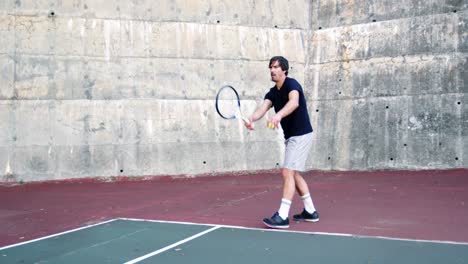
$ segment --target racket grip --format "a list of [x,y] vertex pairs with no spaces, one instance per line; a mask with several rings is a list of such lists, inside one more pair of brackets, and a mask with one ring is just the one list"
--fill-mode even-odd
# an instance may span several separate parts
[[250,124],[251,123],[250,120],[246,119],[248,118],[242,117],[241,118],[245,123]]

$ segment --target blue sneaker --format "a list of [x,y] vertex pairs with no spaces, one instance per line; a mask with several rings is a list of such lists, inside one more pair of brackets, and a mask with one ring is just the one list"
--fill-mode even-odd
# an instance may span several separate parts
[[311,214],[304,209],[303,210],[300,214],[298,214],[294,215],[293,218],[295,221],[301,221],[314,222],[318,222],[319,220],[319,216],[317,211],[315,211]]
[[271,218],[265,218],[263,219],[263,223],[268,227],[273,228],[277,228],[282,229],[289,228],[289,220],[287,217],[284,221],[279,215],[277,211]]

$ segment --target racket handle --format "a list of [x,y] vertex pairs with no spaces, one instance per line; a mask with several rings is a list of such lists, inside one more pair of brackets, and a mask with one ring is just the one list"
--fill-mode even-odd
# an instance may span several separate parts
[[242,117],[241,118],[245,123],[250,124],[251,123],[250,120],[246,119],[248,118]]

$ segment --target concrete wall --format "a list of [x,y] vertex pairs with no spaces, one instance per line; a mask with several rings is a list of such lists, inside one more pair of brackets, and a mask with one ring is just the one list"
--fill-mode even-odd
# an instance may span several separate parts
[[468,132],[468,53],[468,1],[444,1],[440,0],[422,1],[349,1],[329,0],[325,1],[313,1],[311,8],[311,31],[308,45],[306,75],[309,98],[313,98],[311,110],[315,115],[314,124],[317,129],[311,167],[321,169],[354,170],[379,169],[439,169],[468,167]]
[[289,1],[141,0],[98,1],[84,0],[13,0],[0,2],[0,165],[3,171],[1,181],[30,181],[81,177],[204,174],[228,171],[272,169],[281,163],[283,146],[281,131],[266,130],[265,121],[259,121],[256,132],[247,132],[240,123],[221,120],[215,112],[213,100],[217,89],[224,84],[231,84],[241,92],[245,112],[252,112],[272,83],[268,80],[268,59],[275,54],[289,58],[292,68],[289,74],[304,84],[315,132],[315,143],[308,164],[309,169],[341,170],[450,168],[467,167],[467,114],[467,8],[467,1],[416,1],[412,4],[386,1],[320,1],[294,0]]

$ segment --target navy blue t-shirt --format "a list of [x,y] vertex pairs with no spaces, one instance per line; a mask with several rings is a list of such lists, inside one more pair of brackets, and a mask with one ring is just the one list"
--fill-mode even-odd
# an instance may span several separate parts
[[310,121],[307,108],[306,101],[301,85],[293,78],[286,77],[285,81],[279,91],[276,86],[272,87],[266,95],[264,99],[267,99],[271,101],[276,112],[280,111],[286,104],[289,99],[289,93],[294,90],[297,90],[299,93],[299,106],[292,113],[287,116],[282,118],[281,123],[282,128],[284,132],[285,139],[288,139],[290,137],[303,135],[309,133],[313,131]]

